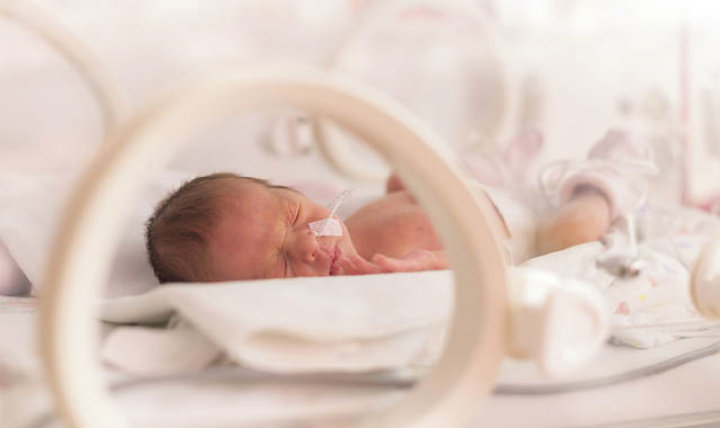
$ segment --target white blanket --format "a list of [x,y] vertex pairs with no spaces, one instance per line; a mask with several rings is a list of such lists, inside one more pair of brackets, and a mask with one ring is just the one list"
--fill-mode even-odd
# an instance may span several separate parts
[[[171,285],[160,287],[145,295],[109,300],[103,307],[103,320],[120,323],[153,323],[167,321],[173,313],[183,320],[174,329],[150,330],[137,327],[118,327],[107,339],[102,350],[106,363],[135,372],[174,372],[203,367],[225,354],[234,361],[251,368],[277,372],[342,371],[361,371],[430,364],[442,348],[441,333],[452,306],[452,271],[436,271],[407,274],[345,277],[332,279],[300,278],[221,284]],[[188,331],[187,325],[199,334]],[[192,356],[186,352],[193,348]]]

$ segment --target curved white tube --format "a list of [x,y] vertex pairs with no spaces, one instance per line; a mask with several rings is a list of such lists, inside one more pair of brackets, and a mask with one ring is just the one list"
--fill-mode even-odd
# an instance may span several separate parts
[[[498,61],[501,72],[501,76],[504,81],[501,86],[504,96],[499,119],[491,131],[490,137],[496,137],[510,126],[514,118],[511,117],[511,104],[518,95],[513,92],[514,86],[509,83],[507,61],[503,59],[503,53],[499,46],[499,42],[492,31],[488,30],[491,25],[485,13],[474,2],[443,2],[428,0],[396,0],[380,4],[352,31],[351,36],[327,59],[326,66],[332,71],[342,59],[343,54],[354,49],[357,44],[396,14],[410,7],[425,6],[431,8],[438,8],[454,13],[460,14],[463,18],[472,20],[480,29],[485,37],[483,39],[489,46]],[[343,144],[333,143],[327,136],[327,125],[320,117],[311,118],[315,140],[321,154],[329,164],[339,173],[354,179],[369,181],[384,181],[387,177],[369,166],[358,161],[356,156]]]
[[396,407],[370,417],[364,427],[449,427],[461,425],[476,408],[480,398],[490,390],[504,351],[507,312],[506,277],[500,250],[484,213],[492,210],[487,199],[477,199],[443,158],[444,145],[433,132],[395,103],[372,90],[323,71],[290,70],[286,67],[254,69],[220,76],[182,88],[141,112],[112,134],[107,149],[88,170],[70,202],[52,254],[41,301],[40,324],[41,353],[58,409],[71,428],[120,428],[126,425],[107,395],[102,373],[95,355],[98,343],[97,303],[121,234],[120,227],[133,197],[151,171],[163,167],[182,145],[208,124],[269,105],[288,104],[332,119],[358,134],[394,166],[426,210],[446,246],[456,276],[456,303],[447,349],[434,371]]
[[720,242],[716,241],[711,241],[702,250],[692,271],[690,284],[691,284],[690,290],[693,303],[698,312],[706,318],[716,320],[720,319]]
[[123,104],[101,64],[79,40],[73,34],[40,8],[25,0],[0,0],[0,15],[17,22],[39,36],[60,53],[82,77],[89,87],[99,106],[106,135],[119,122],[123,112]]

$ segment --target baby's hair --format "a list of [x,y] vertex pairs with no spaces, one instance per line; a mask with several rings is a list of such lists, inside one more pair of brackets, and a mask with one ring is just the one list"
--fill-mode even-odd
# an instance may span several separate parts
[[224,172],[198,177],[186,182],[162,200],[156,207],[153,214],[146,223],[145,236],[146,247],[150,263],[155,275],[160,283],[175,282],[193,282],[212,281],[208,256],[208,237],[212,229],[219,221],[223,209],[222,198],[227,189],[223,184],[236,180],[248,181],[269,188],[286,188],[272,185],[265,180]]

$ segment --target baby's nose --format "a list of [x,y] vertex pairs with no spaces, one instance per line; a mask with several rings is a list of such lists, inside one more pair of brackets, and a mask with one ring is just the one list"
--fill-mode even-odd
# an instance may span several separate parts
[[320,245],[316,237],[311,233],[296,235],[294,242],[291,243],[288,250],[289,255],[296,260],[306,263],[313,263],[317,258]]
[[302,260],[306,263],[312,264],[317,262],[322,265],[327,262],[328,258],[332,258],[334,252],[334,248],[338,239],[334,237],[315,237],[312,241],[312,245],[303,246],[299,255]]
[[303,257],[304,261],[308,263],[312,263],[313,262],[317,259],[318,255],[318,249],[319,248],[315,247],[313,248],[309,248],[304,252]]

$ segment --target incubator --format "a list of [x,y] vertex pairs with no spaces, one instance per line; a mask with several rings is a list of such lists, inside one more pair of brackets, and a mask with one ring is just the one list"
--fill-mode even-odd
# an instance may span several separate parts
[[[9,427],[306,426],[438,427],[517,426],[687,426],[720,421],[716,397],[720,335],[718,180],[716,14],[713,2],[461,0],[334,1],[266,0],[206,2],[128,1],[121,4],[14,0],[0,4],[0,91],[8,95],[0,103],[0,251],[0,313],[0,420]],[[389,249],[356,255],[373,268],[356,275],[285,278],[264,257],[251,258],[265,275],[246,281],[195,280],[160,284],[151,243],[152,221],[187,182],[221,171],[267,179],[269,193],[282,212],[271,226],[242,211],[230,233],[252,248],[249,224],[263,232],[253,255],[271,247],[270,262],[295,263],[286,247],[298,237],[319,245],[306,257],[330,271],[343,254],[338,239],[361,241],[349,218],[374,202],[392,200],[393,216],[374,215],[372,247]],[[216,226],[240,201],[207,186],[195,203],[176,211],[175,221],[190,226],[179,236],[175,264],[208,273],[220,265],[216,250],[239,257],[242,248],[216,246]],[[326,214],[308,219],[283,191],[312,202]],[[390,254],[392,241],[424,243],[401,254]]]

